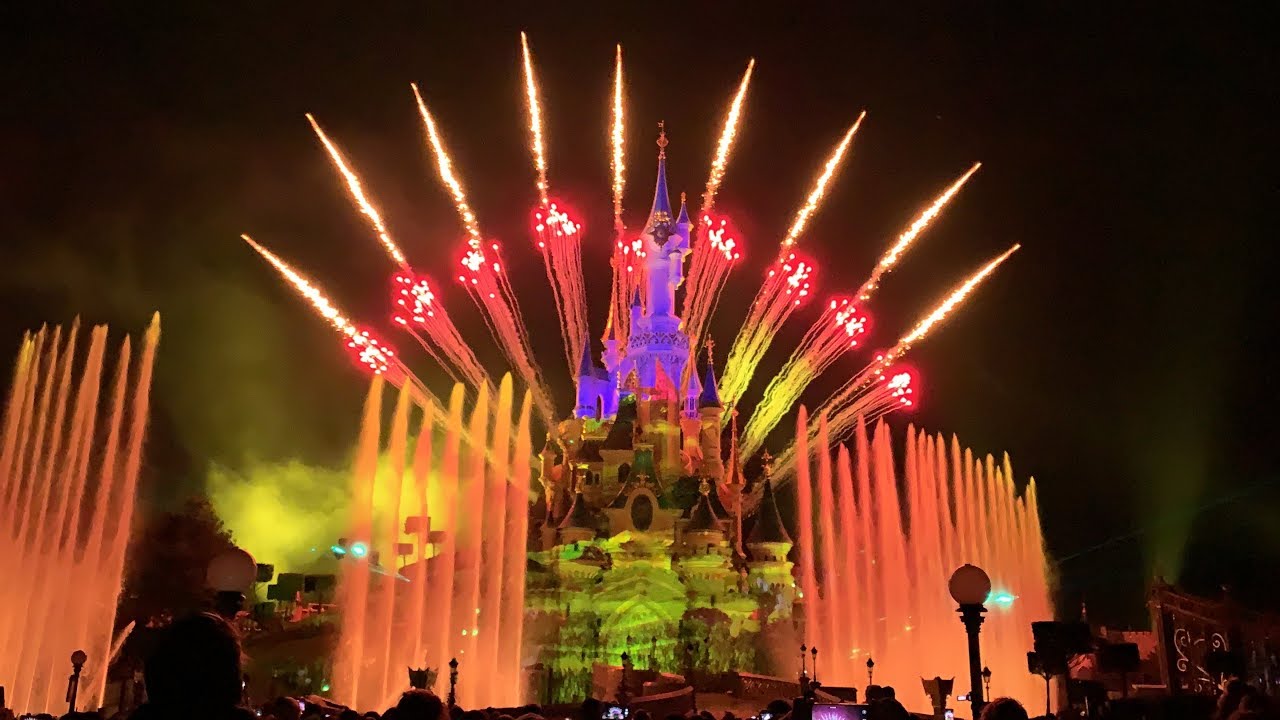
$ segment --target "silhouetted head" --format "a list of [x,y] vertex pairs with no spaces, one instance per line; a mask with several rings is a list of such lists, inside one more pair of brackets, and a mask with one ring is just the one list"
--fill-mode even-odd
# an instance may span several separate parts
[[468,710],[462,713],[461,720],[488,720],[488,717],[484,711],[476,709]]
[[301,708],[297,700],[287,697],[277,697],[268,704],[264,711],[269,714],[277,720],[300,720],[302,712]]
[[979,720],[1029,720],[1028,714],[1024,707],[1017,701],[1011,698],[1003,697],[992,701],[984,706]]
[[340,712],[338,716],[338,720],[358,720],[362,717],[358,711],[349,708]]
[[238,636],[234,628],[219,616],[208,613],[201,613],[177,620],[163,631],[153,651],[144,663],[144,679],[149,702],[156,706],[175,708],[199,708],[211,711],[238,706],[242,690],[241,667],[241,650]]
[[603,710],[603,705],[600,700],[590,697],[581,702],[579,720],[600,720]]
[[396,707],[399,720],[442,720],[444,713],[444,702],[430,690],[414,689],[404,693],[399,700]]
[[867,715],[868,720],[911,720],[911,716],[902,704],[895,699],[889,698],[884,698],[869,704]]
[[782,699],[775,699],[766,706],[765,711],[771,713],[773,718],[780,718],[784,715],[788,714],[791,710],[791,705],[786,701]]
[[647,710],[642,709],[635,711],[632,717],[636,720],[651,720],[651,715]]

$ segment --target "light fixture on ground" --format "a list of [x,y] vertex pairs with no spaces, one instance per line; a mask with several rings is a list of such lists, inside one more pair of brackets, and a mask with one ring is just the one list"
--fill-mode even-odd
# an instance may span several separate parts
[[215,593],[215,610],[223,617],[229,620],[234,619],[242,607],[246,592],[258,578],[258,567],[253,557],[246,551],[236,546],[213,558],[208,567],[206,577],[207,584]]
[[954,572],[949,581],[949,592],[958,605],[958,609],[968,637],[968,655],[970,682],[969,698],[972,708],[972,716],[977,719],[985,703],[983,689],[983,678],[979,634],[986,610],[984,603],[990,595],[992,586],[989,576],[979,567],[966,563]]

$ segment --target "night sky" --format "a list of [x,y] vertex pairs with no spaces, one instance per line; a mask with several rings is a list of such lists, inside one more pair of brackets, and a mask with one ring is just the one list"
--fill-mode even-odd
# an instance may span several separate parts
[[[1015,241],[1024,247],[946,327],[912,352],[923,375],[922,408],[908,419],[986,452],[1010,451],[1018,476],[1036,475],[1064,610],[1087,600],[1091,619],[1142,623],[1142,592],[1157,568],[1206,593],[1228,584],[1250,603],[1279,606],[1267,584],[1280,557],[1280,489],[1276,486],[1275,233],[1264,214],[1278,206],[1274,141],[1277,67],[1271,25],[1245,8],[1120,10],[1115,3],[946,4],[894,16],[792,7],[793,3],[630,4],[610,14],[574,3],[513,4],[474,15],[440,3],[307,3],[68,3],[64,14],[38,2],[0,10],[0,238],[0,336],[15,346],[23,328],[81,317],[139,331],[154,308],[165,318],[146,483],[155,504],[200,490],[208,465],[294,458],[321,465],[345,462],[366,382],[329,331],[237,237],[247,231],[317,280],[340,304],[414,353],[387,321],[389,262],[346,195],[303,117],[313,111],[361,174],[411,261],[440,279],[449,309],[494,372],[504,367],[472,304],[448,276],[463,234],[429,159],[408,83],[418,81],[440,124],[485,232],[502,240],[543,367],[565,405],[571,388],[542,271],[525,229],[535,197],[518,68],[518,31],[528,30],[543,84],[551,186],[584,217],[584,254],[596,336],[602,330],[609,279],[608,99],[614,43],[623,43],[628,80],[628,219],[637,226],[652,196],[655,123],[667,121],[672,189],[699,195],[724,109],[750,56],[758,60],[743,131],[718,202],[741,228],[748,250],[712,326],[726,349],[765,265],[828,150],[862,109],[869,113],[844,169],[801,243],[820,263],[817,297],[853,289],[916,210],[977,159],[985,165],[892,275],[874,304],[875,347],[887,345],[956,280]],[[816,313],[810,306],[779,333],[761,371],[777,369]],[[811,408],[861,361],[848,357],[804,397]],[[438,391],[446,384],[424,359],[421,372]]]

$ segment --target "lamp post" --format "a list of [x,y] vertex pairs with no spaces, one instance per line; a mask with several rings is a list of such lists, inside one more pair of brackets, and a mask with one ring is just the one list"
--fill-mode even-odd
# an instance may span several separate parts
[[954,572],[949,581],[949,592],[958,605],[958,610],[967,634],[970,683],[970,699],[973,717],[977,719],[985,703],[983,692],[983,681],[979,634],[986,610],[983,604],[991,592],[991,580],[981,568],[966,563]]
[[234,547],[212,559],[207,569],[206,578],[207,585],[215,592],[215,609],[218,614],[229,621],[233,620],[242,608],[246,592],[257,578],[257,565],[253,557],[242,548]]
[[79,681],[81,676],[82,669],[87,660],[87,654],[82,650],[76,650],[72,654],[70,659],[73,667],[73,671],[69,678],[66,696],[66,700],[69,706],[69,712],[74,713],[77,701]]

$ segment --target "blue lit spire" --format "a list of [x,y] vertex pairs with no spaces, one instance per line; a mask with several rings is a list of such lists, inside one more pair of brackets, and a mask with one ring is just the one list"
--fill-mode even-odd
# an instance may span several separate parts
[[665,148],[668,143],[665,133],[665,123],[660,120],[659,125],[660,134],[657,143],[659,150],[657,175],[654,200],[647,227],[650,231],[658,226],[669,226],[672,221],[672,213],[666,179],[666,161]]

